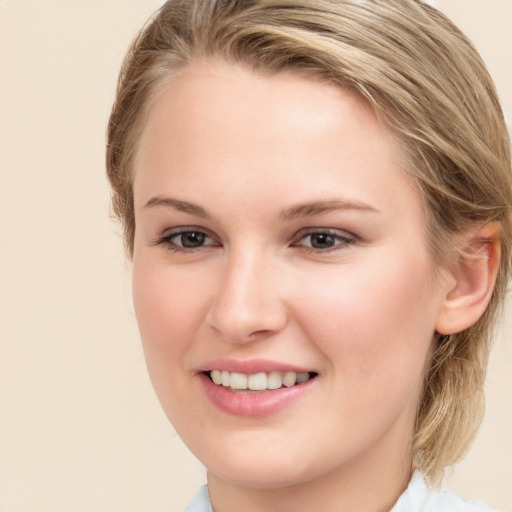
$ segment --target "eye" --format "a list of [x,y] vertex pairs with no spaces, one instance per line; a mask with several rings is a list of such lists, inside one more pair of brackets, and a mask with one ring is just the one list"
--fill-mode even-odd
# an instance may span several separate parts
[[355,242],[355,238],[347,234],[333,230],[326,229],[324,230],[319,230],[311,231],[301,235],[296,245],[304,247],[309,250],[329,252],[327,251],[340,249]]
[[202,246],[210,239],[205,233],[196,231],[187,231],[175,234],[168,239],[178,246],[189,248],[194,248]]
[[168,232],[161,237],[154,241],[154,245],[162,245],[170,250],[177,251],[183,251],[192,250],[208,246],[213,246],[218,245],[213,239],[213,238],[203,231],[195,229],[185,228],[182,228]]

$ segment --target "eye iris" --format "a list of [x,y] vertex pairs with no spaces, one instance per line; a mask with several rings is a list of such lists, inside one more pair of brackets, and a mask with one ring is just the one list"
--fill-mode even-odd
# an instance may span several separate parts
[[332,247],[335,243],[335,236],[325,233],[316,233],[311,235],[311,246],[319,249]]
[[205,234],[200,232],[185,232],[180,234],[180,238],[181,246],[191,248],[198,247],[204,245],[205,239]]

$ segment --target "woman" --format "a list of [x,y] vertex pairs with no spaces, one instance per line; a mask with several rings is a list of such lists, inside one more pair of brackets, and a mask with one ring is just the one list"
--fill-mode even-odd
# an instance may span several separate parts
[[163,407],[180,436],[208,469],[208,489],[202,489],[188,510],[364,511],[489,510],[485,506],[435,491],[445,468],[462,457],[473,437],[481,417],[482,389],[492,327],[505,294],[510,268],[512,184],[508,135],[491,79],[475,50],[455,26],[433,8],[414,0],[241,0],[170,0],[139,35],[124,64],[109,126],[107,163],[115,211],[124,223],[127,251],[133,259],[134,302],[150,376]]

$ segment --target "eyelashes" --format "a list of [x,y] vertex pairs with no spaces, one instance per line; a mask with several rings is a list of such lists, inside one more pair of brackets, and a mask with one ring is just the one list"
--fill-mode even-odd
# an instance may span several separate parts
[[327,229],[317,229],[301,234],[298,241],[292,244],[294,246],[299,246],[311,251],[320,252],[330,252],[334,250],[341,249],[352,244],[357,240],[354,236],[337,230]]
[[[335,229],[325,228],[316,228],[310,229],[302,230],[293,237],[289,245],[291,247],[302,249],[307,252],[322,254],[344,249],[358,241],[357,237],[344,231]],[[222,243],[211,234],[204,229],[192,226],[188,226],[166,231],[163,235],[152,242],[153,246],[162,246],[169,251],[177,253],[194,253],[212,248],[221,247]]]
[[218,247],[222,244],[216,242],[206,231],[193,227],[184,227],[175,229],[154,240],[152,245],[158,246],[162,246],[171,251],[176,252],[190,252],[207,247]]

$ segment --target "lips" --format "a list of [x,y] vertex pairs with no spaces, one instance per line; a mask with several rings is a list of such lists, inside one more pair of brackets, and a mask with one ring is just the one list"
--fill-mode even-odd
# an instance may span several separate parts
[[258,360],[244,361],[225,360],[210,363],[203,368],[198,375],[208,398],[220,410],[231,415],[246,417],[259,417],[277,413],[291,404],[308,391],[318,374],[315,372],[285,364],[269,361]]

